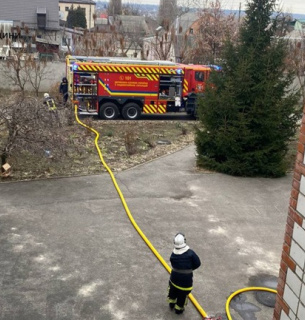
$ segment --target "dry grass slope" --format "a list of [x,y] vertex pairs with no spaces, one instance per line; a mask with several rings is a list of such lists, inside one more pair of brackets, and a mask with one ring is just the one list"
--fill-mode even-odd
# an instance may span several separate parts
[[[88,125],[91,126],[100,133],[99,146],[102,151],[104,160],[112,171],[116,172],[124,170],[164,155],[172,153],[194,142],[194,133],[195,121],[148,120],[132,121],[125,121],[121,120],[113,121],[109,121],[93,120],[90,116],[81,120]],[[61,136],[61,142],[65,147],[58,150],[42,150],[39,152],[33,153],[23,150],[18,150],[14,151],[8,161],[12,168],[12,172],[10,176],[6,178],[2,177],[0,181],[7,181],[26,180],[68,176],[98,174],[106,170],[101,163],[94,144],[95,135],[90,131],[74,122],[72,126],[54,127],[56,134]],[[169,140],[170,144],[166,143]]]

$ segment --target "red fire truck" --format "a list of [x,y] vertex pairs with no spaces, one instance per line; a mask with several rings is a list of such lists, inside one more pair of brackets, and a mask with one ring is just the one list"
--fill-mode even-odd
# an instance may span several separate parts
[[196,94],[204,92],[206,80],[209,76],[212,67],[199,65],[188,65],[175,63],[167,61],[154,61],[132,60],[121,58],[108,58],[77,56],[67,56],[67,77],[70,84],[69,89],[73,102],[78,104],[80,110],[92,112],[96,112],[101,119],[114,120],[120,115],[127,120],[132,120],[139,119],[142,113],[151,114],[163,114],[167,112],[180,112],[185,111],[189,114],[196,115],[196,105],[195,100]]

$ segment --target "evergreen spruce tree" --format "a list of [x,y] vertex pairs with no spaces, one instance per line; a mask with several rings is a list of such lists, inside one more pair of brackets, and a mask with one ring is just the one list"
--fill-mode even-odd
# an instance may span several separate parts
[[68,13],[67,18],[67,27],[70,28],[80,27],[85,29],[87,27],[86,16],[85,18],[85,13],[79,5],[75,10],[73,6],[74,5],[72,5]]
[[285,156],[289,139],[296,133],[297,120],[300,116],[300,110],[297,111],[298,93],[291,89],[293,74],[285,70],[286,44],[283,40],[274,37],[276,26],[276,20],[271,22],[271,16],[275,8],[275,0],[254,0],[247,3],[246,17],[240,31],[240,36],[238,44],[234,45],[228,40],[223,57],[225,62],[221,73],[213,73],[210,78],[212,85],[208,85],[204,97],[199,101],[198,115],[203,128],[197,130],[195,141],[198,155],[197,160],[198,165],[217,171],[234,175],[247,176],[264,176],[275,177],[284,175],[286,171]]

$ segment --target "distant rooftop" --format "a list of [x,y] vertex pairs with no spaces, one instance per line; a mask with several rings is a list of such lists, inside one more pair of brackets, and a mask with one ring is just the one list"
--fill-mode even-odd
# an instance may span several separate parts
[[63,3],[76,4],[89,4],[96,5],[96,2],[92,0],[59,0],[59,3]]

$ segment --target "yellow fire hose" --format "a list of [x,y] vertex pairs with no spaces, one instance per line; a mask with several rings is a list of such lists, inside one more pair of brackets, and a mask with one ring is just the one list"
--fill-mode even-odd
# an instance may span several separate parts
[[266,291],[271,292],[276,294],[278,292],[275,290],[270,288],[262,287],[247,287],[249,288],[245,288],[238,290],[231,294],[227,300],[226,305],[226,313],[228,317],[228,320],[232,320],[232,318],[230,314],[229,307],[231,300],[236,296],[241,293],[249,291]]
[[[157,258],[168,272],[171,273],[171,269],[170,267],[163,258],[154,247],[139,227],[135,221],[128,207],[124,197],[111,170],[108,166],[106,162],[104,161],[102,153],[98,145],[99,134],[96,130],[85,124],[79,120],[77,112],[78,107],[75,103],[74,110],[76,119],[79,124],[91,131],[96,135],[95,140],[95,146],[99,155],[101,161],[103,165],[109,174],[116,189],[120,198],[124,208],[132,224],[141,237]],[[230,314],[229,307],[231,300],[237,295],[243,292],[256,290],[259,291],[267,291],[275,293],[278,291],[269,288],[259,287],[250,287],[248,288],[241,289],[231,294],[226,303],[226,312],[229,320],[233,320]],[[208,317],[207,313],[203,309],[192,294],[189,294],[189,298],[195,307],[198,311],[204,318]]]

